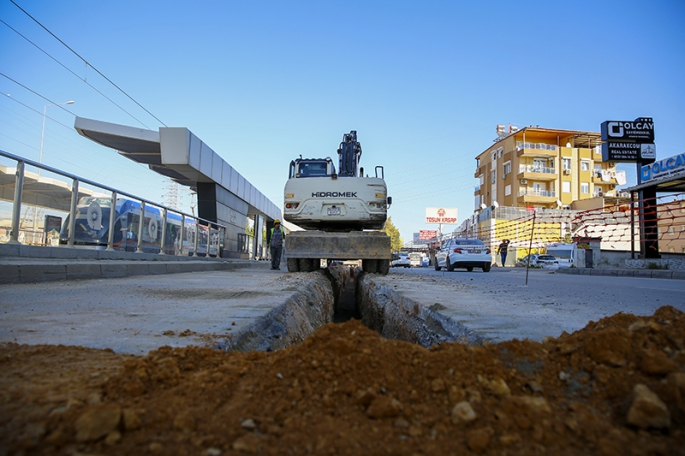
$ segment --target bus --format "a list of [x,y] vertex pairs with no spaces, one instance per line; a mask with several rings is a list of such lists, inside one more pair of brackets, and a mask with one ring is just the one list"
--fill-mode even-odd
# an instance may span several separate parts
[[[118,197],[113,210],[111,197],[82,197],[77,204],[74,228],[74,247],[81,248],[107,249],[109,235],[110,217],[114,217],[113,249],[120,251],[137,251],[140,224],[141,204],[136,201]],[[196,223],[195,219],[185,218],[182,241],[180,237],[181,233],[182,216],[170,212],[167,217],[163,240],[161,239],[162,213],[157,207],[146,206],[143,218],[141,250],[146,253],[159,253],[163,247],[164,253],[174,255],[192,255],[195,248],[195,232],[199,231],[197,254],[204,257],[209,249],[209,256],[216,256],[219,251],[220,240],[218,231]],[[60,244],[65,245],[69,242],[70,217],[67,215],[60,233]]]

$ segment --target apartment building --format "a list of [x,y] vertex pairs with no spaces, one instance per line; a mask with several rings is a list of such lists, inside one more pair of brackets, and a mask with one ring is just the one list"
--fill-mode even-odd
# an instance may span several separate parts
[[604,196],[617,196],[616,186],[625,184],[625,172],[617,172],[615,162],[602,162],[600,133],[545,128],[529,126],[519,129],[498,124],[496,141],[476,158],[476,169],[475,176],[480,182],[474,193],[476,210],[494,206],[558,209],[572,208],[574,202]]

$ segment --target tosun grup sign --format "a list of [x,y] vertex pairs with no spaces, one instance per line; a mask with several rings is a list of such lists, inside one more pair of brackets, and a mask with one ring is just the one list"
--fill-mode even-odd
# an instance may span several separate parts
[[428,207],[426,211],[425,223],[438,224],[457,224],[457,215],[458,211],[457,208]]

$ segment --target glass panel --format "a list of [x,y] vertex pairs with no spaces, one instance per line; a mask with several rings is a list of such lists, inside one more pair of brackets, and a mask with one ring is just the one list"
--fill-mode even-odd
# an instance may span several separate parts
[[5,243],[9,242],[11,234],[13,209],[13,204],[15,188],[16,161],[4,157],[0,157],[0,243]]

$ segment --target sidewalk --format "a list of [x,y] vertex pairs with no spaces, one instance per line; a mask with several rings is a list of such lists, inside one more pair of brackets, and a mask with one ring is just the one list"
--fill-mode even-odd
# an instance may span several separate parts
[[267,261],[257,261],[225,258],[178,256],[130,252],[79,249],[62,247],[45,247],[16,244],[0,244],[0,284],[48,282],[52,281],[126,277],[131,276],[169,274],[190,272],[215,271],[249,268],[268,269],[271,264]]
[[587,275],[600,276],[637,277],[644,278],[675,279],[680,280],[685,280],[685,270],[650,269],[608,268],[559,268],[554,271],[561,274]]

